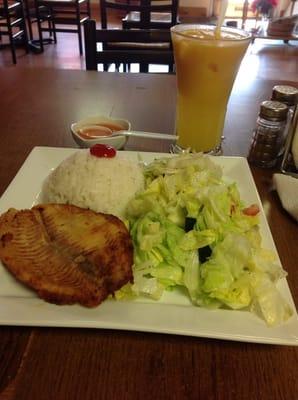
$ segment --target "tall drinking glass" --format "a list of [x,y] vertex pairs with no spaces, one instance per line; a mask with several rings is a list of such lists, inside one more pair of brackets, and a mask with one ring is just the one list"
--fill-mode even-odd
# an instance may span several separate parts
[[221,139],[228,101],[239,66],[250,42],[250,34],[240,30],[222,27],[219,38],[215,26],[204,25],[180,24],[171,28],[171,33],[174,51],[178,88],[176,130],[179,138],[177,144],[182,148],[190,148],[195,151],[210,152],[217,154],[221,151]]

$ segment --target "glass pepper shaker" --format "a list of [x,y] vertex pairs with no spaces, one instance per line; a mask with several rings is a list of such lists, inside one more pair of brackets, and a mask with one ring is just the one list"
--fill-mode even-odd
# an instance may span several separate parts
[[276,101],[278,101],[286,104],[289,108],[289,114],[293,114],[293,111],[298,102],[298,89],[295,87],[290,86],[286,85],[277,85],[273,87],[271,100]]
[[260,167],[269,168],[274,167],[277,161],[283,142],[283,137],[288,115],[288,107],[286,104],[276,101],[262,101],[258,118],[256,122],[256,127],[252,139],[250,150],[248,156],[248,161],[252,164]]

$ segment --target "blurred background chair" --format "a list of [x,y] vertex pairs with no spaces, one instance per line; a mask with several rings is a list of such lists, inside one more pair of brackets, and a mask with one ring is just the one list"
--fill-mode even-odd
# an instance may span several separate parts
[[162,29],[168,29],[172,26],[178,24],[178,0],[138,0],[138,4],[141,10],[137,11],[129,11],[122,21],[123,29],[139,28]]
[[139,28],[140,29],[168,29],[172,26],[178,23],[177,15],[178,13],[178,0],[128,0],[122,2],[115,0],[100,0],[101,24],[103,29],[108,28],[109,12],[116,10],[123,13],[122,25],[123,29]]
[[[12,60],[15,65],[17,63],[16,52],[16,44],[20,43],[25,46],[27,54],[29,50],[28,45],[28,40],[25,17],[24,12],[23,4],[22,0],[18,1],[0,0],[0,40],[2,41],[2,36],[8,36],[8,44],[10,47],[12,56]],[[1,47],[4,46],[1,42]]]
[[[112,27],[115,16],[112,19],[112,13],[117,13],[118,17],[122,18],[122,27],[124,31],[132,29],[135,31],[140,30],[157,29],[166,31],[165,37],[170,38],[169,30],[171,26],[176,24],[177,20],[178,0],[128,0],[124,1],[114,0],[100,0],[101,28],[108,29]],[[118,50],[123,52],[125,46],[127,51],[131,47],[133,47],[133,51],[141,54],[142,47],[148,58],[149,49],[153,55],[154,48],[158,54],[165,56],[166,51],[172,52],[170,39],[164,42],[160,41],[142,43],[139,39],[137,43],[132,43],[132,35],[127,43],[123,44],[123,40],[119,40],[118,44],[115,40],[112,44],[108,41],[104,41],[101,48],[106,52],[111,50],[116,51],[118,46]],[[140,63],[140,72],[148,72],[149,63]],[[160,14],[159,22],[151,20],[154,12]],[[136,17],[132,22],[131,13],[139,17],[139,22]],[[169,63],[169,71],[173,72],[173,64]],[[104,70],[108,69],[107,64],[104,64]],[[165,16],[162,22],[161,15]],[[126,66],[129,68],[129,64],[123,64]]]
[[96,24],[94,20],[87,20],[84,24],[85,54],[87,70],[98,70],[98,64],[104,64],[104,70],[108,70],[109,65],[115,63],[118,68],[122,63],[126,72],[126,67],[133,63],[138,63],[140,66],[140,72],[149,72],[149,64],[163,64],[169,66],[169,72],[173,72],[174,60],[170,32],[169,30],[145,29],[132,30],[110,29],[96,29]]
[[[56,32],[54,22],[52,17],[51,8],[44,6],[40,6],[37,12],[36,0],[24,0],[24,5],[25,17],[27,21],[29,44],[30,50],[36,53],[39,53],[43,51],[43,44],[52,43],[52,42],[57,43]],[[38,39],[34,34],[33,30],[34,24],[38,22],[37,13],[39,18],[42,30],[43,29],[43,22],[46,22],[48,26],[47,30],[49,33],[49,37],[45,38],[40,31],[39,34]]]
[[[82,24],[91,17],[90,8],[90,0],[35,0],[36,12],[36,16],[40,40],[40,46],[43,51],[43,32],[48,32],[51,34],[53,30],[55,38],[56,32],[77,33],[78,37],[79,48],[80,54],[83,54]],[[42,25],[45,20],[51,21],[50,25],[44,26]],[[48,14],[47,18],[44,17],[44,10],[47,10]]]

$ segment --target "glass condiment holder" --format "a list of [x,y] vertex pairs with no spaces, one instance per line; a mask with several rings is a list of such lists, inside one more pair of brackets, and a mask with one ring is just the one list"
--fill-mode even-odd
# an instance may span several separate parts
[[282,102],[288,106],[288,113],[286,125],[284,130],[282,147],[281,145],[279,156],[284,153],[288,134],[289,135],[293,118],[294,113],[298,103],[298,90],[296,87],[287,85],[275,85],[272,90],[272,95],[271,100],[276,101]]
[[262,102],[261,104],[258,118],[256,122],[256,127],[253,134],[251,145],[248,157],[248,161],[252,164],[260,167],[269,168],[273,167],[276,165],[279,153],[283,143],[283,137],[288,115],[288,107],[286,104],[276,101],[267,100]]
[[[283,156],[280,169],[283,174],[290,175],[298,179],[298,166],[294,159],[296,154],[296,160],[297,158],[297,150],[298,130],[298,107],[296,109],[291,122],[285,146],[285,150]],[[293,149],[295,140],[295,149]]]
[[273,87],[271,100],[276,101],[278,101],[284,103],[288,106],[290,111],[293,108],[297,105],[298,101],[298,90],[296,87],[285,85],[277,85]]

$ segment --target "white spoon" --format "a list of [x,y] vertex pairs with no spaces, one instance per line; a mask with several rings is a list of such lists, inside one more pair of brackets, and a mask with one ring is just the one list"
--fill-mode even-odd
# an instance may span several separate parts
[[[101,125],[90,125],[80,128],[76,133],[84,139],[88,140],[113,137],[117,136],[136,137],[148,139],[171,140],[177,140],[178,138],[177,136],[173,135],[158,133],[147,132],[141,131],[131,131],[123,130],[113,131],[109,128],[105,126]],[[96,131],[101,133],[96,135]],[[94,133],[91,132],[94,131]]]

